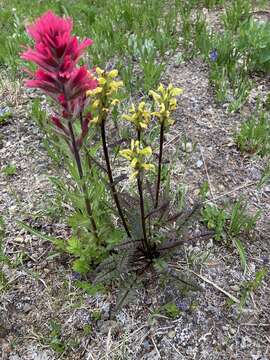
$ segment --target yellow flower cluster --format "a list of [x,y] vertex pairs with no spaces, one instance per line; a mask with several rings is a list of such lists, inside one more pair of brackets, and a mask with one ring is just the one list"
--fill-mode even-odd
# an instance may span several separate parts
[[116,81],[115,79],[118,75],[118,71],[115,69],[108,72],[98,67],[95,70],[97,74],[98,85],[95,89],[87,91],[86,94],[88,96],[93,97],[93,101],[92,105],[93,109],[97,110],[97,114],[91,122],[96,124],[100,124],[104,119],[109,111],[110,107],[116,105],[120,101],[114,96],[123,85],[123,81]]
[[150,90],[149,95],[153,98],[155,102],[158,107],[157,111],[153,112],[152,115],[156,116],[161,124],[163,123],[165,127],[173,124],[175,122],[174,121],[171,117],[171,112],[175,110],[177,106],[177,103],[176,96],[182,94],[183,90],[180,88],[175,87],[171,84],[166,88],[161,84],[160,84],[157,90],[157,91]]
[[137,141],[131,140],[131,145],[130,149],[126,149],[119,151],[120,155],[130,161],[130,164],[132,171],[130,179],[136,178],[139,174],[139,172],[143,170],[147,171],[150,170],[154,170],[154,165],[149,163],[145,162],[146,158],[150,157],[152,154],[152,150],[150,146],[148,146],[144,148],[142,148],[140,143],[137,139]]
[[123,114],[122,118],[129,121],[135,125],[137,130],[140,131],[147,128],[149,123],[150,123],[151,117],[151,112],[147,109],[146,104],[144,101],[140,102],[137,108],[138,109],[136,109],[134,104],[133,103],[129,110],[129,114]]

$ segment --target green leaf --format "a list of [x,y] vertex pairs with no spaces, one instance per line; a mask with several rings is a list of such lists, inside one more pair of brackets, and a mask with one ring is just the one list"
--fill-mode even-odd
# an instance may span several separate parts
[[36,236],[45,241],[48,241],[52,243],[60,250],[65,251],[66,249],[66,245],[64,240],[51,236],[46,235],[28,225],[21,221],[17,221],[17,224],[28,232]]
[[246,252],[244,247],[242,243],[239,239],[234,239],[233,241],[238,251],[240,258],[240,262],[243,269],[244,274],[246,273],[247,265],[247,261]]
[[90,267],[89,263],[85,258],[81,257],[82,258],[77,259],[73,262],[73,266],[72,267],[74,271],[79,273],[83,274],[87,273],[90,269]]

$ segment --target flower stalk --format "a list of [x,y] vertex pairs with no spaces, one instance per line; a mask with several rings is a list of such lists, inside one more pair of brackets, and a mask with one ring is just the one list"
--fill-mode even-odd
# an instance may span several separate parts
[[160,129],[160,133],[159,148],[159,152],[158,169],[157,182],[156,187],[155,204],[155,208],[157,208],[159,203],[159,199],[160,187],[161,180],[162,162],[163,151],[164,137],[164,120],[161,124]]
[[142,185],[142,181],[141,177],[142,175],[142,171],[139,171],[139,173],[137,177],[137,185],[139,194],[140,202],[140,203],[141,223],[143,235],[143,241],[142,241],[144,249],[146,252],[148,257],[151,259],[152,257],[151,249],[151,245],[150,245],[147,237],[146,226],[145,216],[144,201],[143,190]]
[[105,119],[103,119],[100,125],[101,129],[102,144],[107,170],[108,175],[111,189],[114,200],[120,217],[125,230],[128,237],[131,238],[131,235],[126,221],[122,210],[115,186],[112,172],[110,162],[107,144],[106,137],[105,123]]
[[70,134],[71,138],[73,151],[80,179],[82,182],[82,190],[84,194],[85,205],[87,213],[89,217],[94,235],[97,240],[99,240],[99,238],[97,230],[97,226],[94,218],[90,200],[88,194],[85,182],[84,177],[81,160],[80,153],[78,149],[74,133],[73,127],[71,121],[69,121],[68,124]]

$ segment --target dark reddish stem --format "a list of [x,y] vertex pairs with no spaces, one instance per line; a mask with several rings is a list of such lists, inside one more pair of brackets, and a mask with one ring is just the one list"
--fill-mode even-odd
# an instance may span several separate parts
[[164,121],[162,121],[160,131],[160,136],[159,153],[158,172],[157,182],[156,189],[155,204],[155,208],[159,207],[158,206],[159,200],[160,187],[161,179],[162,161],[163,152],[164,136]]
[[98,239],[99,239],[97,231],[97,228],[96,223],[94,219],[91,205],[86,186],[84,179],[84,177],[81,160],[79,151],[77,146],[73,128],[71,121],[69,121],[68,124],[71,137],[72,145],[72,146],[74,153],[75,160],[80,178],[82,182],[82,188],[84,195],[86,210],[91,222],[92,229],[97,240]]
[[144,248],[146,251],[149,258],[151,259],[152,256],[151,251],[151,247],[148,241],[146,229],[145,214],[144,205],[144,201],[141,176],[141,172],[140,170],[137,179],[137,184],[140,200],[140,206],[141,218],[141,222],[143,234],[143,244]]
[[111,168],[109,156],[107,145],[106,137],[105,124],[105,120],[103,119],[101,123],[101,129],[102,143],[105,159],[107,170],[108,175],[111,189],[114,200],[120,217],[125,230],[128,237],[131,238],[131,235],[126,222],[121,206],[119,200],[114,182],[114,181]]

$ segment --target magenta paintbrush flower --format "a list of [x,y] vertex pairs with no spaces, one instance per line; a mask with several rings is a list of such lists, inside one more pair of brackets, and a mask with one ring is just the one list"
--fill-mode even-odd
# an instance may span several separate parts
[[[98,85],[97,81],[89,70],[84,66],[80,67],[76,64],[85,50],[85,48],[93,43],[91,39],[86,39],[80,43],[76,37],[71,35],[73,24],[71,18],[63,18],[56,16],[53,12],[49,11],[43,15],[32,25],[26,29],[35,42],[34,49],[28,48],[22,55],[22,59],[35,63],[38,67],[34,73],[28,72],[32,78],[24,82],[26,86],[32,88],[37,88],[43,91],[55,100],[62,108],[61,114],[63,118],[73,120],[83,113],[88,100],[85,95],[86,91],[95,89]],[[58,121],[51,120],[57,128],[63,132],[63,126],[61,127],[59,121],[59,117],[57,117]]]
[[34,24],[27,27],[28,34],[32,37],[35,42],[35,46],[34,49],[28,48],[22,55],[22,59],[33,62],[46,71],[56,72],[63,76],[70,71],[79,60],[85,49],[94,42],[90,39],[86,39],[80,43],[77,38],[71,34],[73,26],[72,20],[69,18],[63,18],[56,16],[53,12],[48,11],[39,18],[37,20]]

